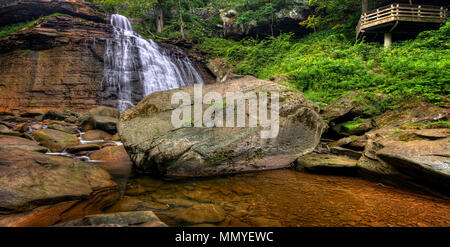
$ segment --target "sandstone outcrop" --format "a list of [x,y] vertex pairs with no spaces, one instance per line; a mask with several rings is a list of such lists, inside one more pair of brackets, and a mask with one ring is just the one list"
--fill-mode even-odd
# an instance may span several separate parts
[[96,6],[85,0],[60,0],[56,1],[42,0],[2,0],[0,4],[0,26],[4,26],[13,23],[28,21],[55,13],[62,13],[82,18],[96,22],[107,22],[107,17],[104,13],[99,11]]
[[356,174],[357,170],[357,160],[351,159],[345,156],[341,156],[325,154],[310,154],[298,158],[296,162],[296,170],[300,171],[305,170],[310,172],[325,173],[347,173],[352,174],[350,173]]
[[48,148],[53,152],[59,152],[63,151],[66,147],[71,146],[73,146],[79,144],[79,141],[77,137],[68,133],[56,130],[50,129],[46,128],[48,129],[44,129],[38,130],[32,133],[33,137],[40,143],[44,146]]
[[30,27],[0,39],[0,76],[2,80],[0,86],[0,112],[25,113],[45,113],[49,110],[68,109],[75,111],[84,111],[97,105],[97,88],[103,76],[103,53],[105,40],[109,38],[112,31],[112,25],[92,22],[63,15],[58,16],[44,17]]
[[101,213],[102,209],[112,205],[119,197],[117,184],[111,180],[110,175],[102,169],[90,164],[66,157],[57,157],[15,148],[0,146],[0,226],[46,226],[79,218],[89,214]]

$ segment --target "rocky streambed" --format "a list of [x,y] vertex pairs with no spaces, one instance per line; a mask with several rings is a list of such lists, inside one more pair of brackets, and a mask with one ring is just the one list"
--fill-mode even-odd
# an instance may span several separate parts
[[219,128],[172,128],[168,117],[172,111],[181,108],[170,106],[170,96],[179,89],[151,94],[134,108],[121,113],[109,107],[97,107],[83,113],[51,110],[45,113],[2,114],[0,118],[0,226],[7,226],[300,226],[446,226],[450,225],[448,189],[450,151],[449,146],[448,109],[424,104],[415,105],[378,115],[363,115],[351,95],[343,98],[319,112],[319,108],[300,94],[278,84],[249,77],[244,77],[233,81],[207,86],[205,92],[237,90],[262,93],[276,91],[280,93],[280,136],[268,142],[261,141],[258,128],[233,128],[226,130]]

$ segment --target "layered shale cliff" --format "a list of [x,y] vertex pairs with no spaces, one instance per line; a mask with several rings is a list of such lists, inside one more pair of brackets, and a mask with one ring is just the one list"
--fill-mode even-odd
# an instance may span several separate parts
[[109,24],[99,23],[64,15],[59,15],[42,18],[32,26],[9,36],[0,39],[0,111],[16,113],[31,112],[44,112],[49,109],[62,108],[82,111],[96,105],[96,87],[102,79],[103,65],[103,53],[105,40],[109,38],[112,28]]
[[92,4],[83,0],[0,0],[0,27],[13,23],[21,22],[36,19],[42,16],[46,16],[57,12],[74,16],[97,22],[103,22],[107,19],[105,14],[100,11]]
[[[108,42],[119,43],[121,38],[116,36],[115,28],[110,23],[110,16],[98,10],[95,5],[83,0],[7,0],[0,3],[0,29],[7,30],[9,26],[21,22],[22,29],[0,38],[0,113],[22,114],[27,113],[43,113],[51,109],[67,109],[82,112],[98,105],[105,105],[115,106],[120,97],[106,89],[102,82],[110,83],[105,78],[105,52]],[[193,59],[193,65],[200,73],[206,83],[215,81],[202,64]],[[178,47],[157,46],[163,49],[159,52],[169,54],[170,60],[179,61]],[[125,46],[134,49],[142,49],[130,40]],[[132,93],[141,96],[133,102],[136,103],[145,96],[143,92],[137,91]],[[161,64],[161,60],[154,63]]]

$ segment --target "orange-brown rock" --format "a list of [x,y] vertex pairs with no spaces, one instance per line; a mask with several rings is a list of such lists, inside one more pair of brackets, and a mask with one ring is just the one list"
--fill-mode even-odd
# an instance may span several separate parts
[[103,76],[103,54],[105,39],[110,38],[112,26],[108,24],[92,22],[81,19],[63,15],[43,18],[32,26],[6,37],[0,38],[0,76],[2,80],[0,84],[0,112],[24,113],[44,113],[51,109],[55,110],[67,109],[75,111],[84,111],[97,105],[97,88]]
[[51,156],[35,152],[26,151],[22,149],[5,147],[0,146],[0,226],[47,226],[80,218],[86,215],[100,213],[105,208],[110,206],[118,200],[119,196],[117,185],[106,171],[94,165],[66,157]]
[[126,151],[122,145],[118,146],[109,146],[105,147],[102,149],[97,151],[90,155],[90,158],[94,160],[113,161],[130,161],[130,159]]
[[110,140],[112,139],[112,135],[104,131],[100,130],[89,130],[83,135],[83,139],[88,141],[103,140]]

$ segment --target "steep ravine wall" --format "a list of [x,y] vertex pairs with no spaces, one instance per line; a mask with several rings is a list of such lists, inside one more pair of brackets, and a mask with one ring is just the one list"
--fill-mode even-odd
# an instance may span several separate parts
[[54,16],[42,19],[33,26],[14,34],[0,39],[0,112],[21,113],[44,112],[50,109],[69,109],[77,111],[83,111],[96,105],[96,88],[102,78],[103,66],[103,53],[105,41],[110,35],[111,25],[93,22],[67,16]]
[[[105,14],[99,14],[95,19],[95,14],[99,12],[88,3],[84,6],[79,4],[85,2],[80,0],[72,0],[50,1],[38,0],[41,8],[47,8],[45,14],[51,14],[59,11],[63,6],[82,18],[65,14],[61,15],[44,17],[32,26],[5,37],[0,38],[0,114],[7,113],[17,114],[32,113],[44,113],[51,109],[59,110],[65,109],[82,112],[101,104],[102,91],[101,85],[104,69],[104,52],[106,40],[112,38],[113,28],[109,23],[104,20]],[[4,8],[25,13],[33,5],[32,1],[22,0],[24,1],[9,1],[0,3],[0,13],[5,13]],[[195,58],[193,60],[198,71],[207,83],[213,83],[215,79],[202,63]],[[17,22],[12,12],[10,12],[10,24]],[[0,17],[0,25],[5,24]],[[90,16],[89,20],[83,18],[87,16]],[[51,6],[55,7],[53,12]]]
[[96,6],[85,0],[0,0],[0,27],[13,23],[28,21],[55,13],[62,13],[78,17],[97,22],[107,22],[108,16],[97,9]]

